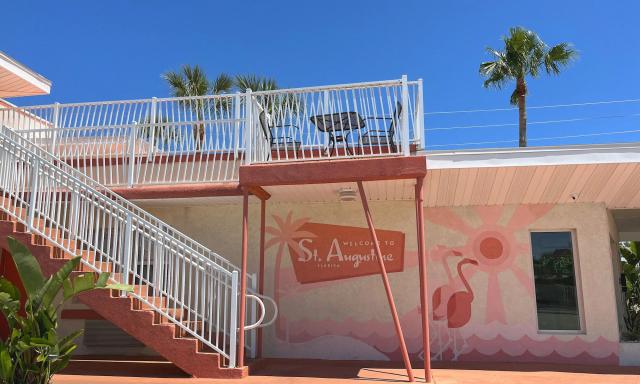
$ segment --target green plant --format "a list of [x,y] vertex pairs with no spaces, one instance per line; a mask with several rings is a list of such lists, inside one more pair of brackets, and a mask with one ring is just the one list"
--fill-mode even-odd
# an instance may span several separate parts
[[81,257],[75,257],[68,261],[55,273],[48,278],[44,277],[37,260],[24,245],[9,236],[7,241],[21,281],[27,295],[22,312],[20,303],[21,295],[19,289],[5,277],[0,277],[0,312],[4,315],[10,331],[6,340],[0,340],[0,384],[46,384],[50,382],[52,375],[64,368],[68,363],[72,353],[77,348],[73,340],[83,332],[79,330],[65,337],[59,337],[57,330],[58,324],[57,313],[62,304],[78,294],[96,288],[125,290],[130,291],[132,287],[108,284],[109,273],[101,273],[97,276],[93,273],[87,273],[74,276],[71,275],[81,261]]
[[623,287],[624,299],[624,321],[626,329],[625,338],[636,340],[640,340],[640,252],[640,244],[637,242],[622,242],[620,245],[621,263],[622,273],[624,277],[625,286]]
[[484,88],[493,87],[500,89],[508,82],[515,81],[516,87],[511,96],[510,103],[518,106],[519,114],[519,145],[524,148],[527,144],[526,129],[526,100],[527,90],[526,77],[536,78],[543,67],[547,74],[559,74],[561,69],[577,58],[577,53],[569,43],[561,43],[549,48],[535,32],[519,27],[510,28],[509,36],[503,37],[504,50],[500,51],[492,48],[485,48],[494,60],[481,63],[479,71],[486,79],[484,83]]
[[[267,91],[279,89],[275,79],[252,74],[231,76],[225,73],[220,74],[211,82],[203,69],[197,65],[184,65],[180,71],[172,71],[166,72],[162,76],[169,85],[172,96],[177,97],[189,97],[191,98],[180,102],[187,108],[195,112],[197,120],[201,122],[210,110],[228,111],[230,107],[230,99],[226,98],[214,99],[212,103],[203,99],[193,99],[193,97],[209,95],[218,95],[236,91],[245,92],[247,88],[256,91]],[[205,142],[206,131],[204,123],[194,124],[193,131],[195,149],[200,150]]]

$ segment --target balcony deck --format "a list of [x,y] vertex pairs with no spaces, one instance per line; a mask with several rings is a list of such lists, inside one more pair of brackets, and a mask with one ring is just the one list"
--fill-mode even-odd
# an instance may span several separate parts
[[410,81],[404,76],[398,80],[269,91],[181,98],[155,98],[151,99],[52,105],[0,109],[0,123],[39,145],[108,187],[136,187],[208,183],[224,184],[240,182],[240,167],[281,163],[307,163],[317,161],[411,156],[422,148],[423,116],[421,80]]

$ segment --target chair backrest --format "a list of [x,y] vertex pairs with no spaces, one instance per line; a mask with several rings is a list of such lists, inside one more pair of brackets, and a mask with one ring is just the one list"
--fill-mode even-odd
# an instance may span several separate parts
[[265,110],[262,110],[259,114],[259,121],[265,138],[271,142],[272,138],[272,136],[269,121],[270,119],[268,115]]
[[388,133],[389,137],[393,137],[394,136],[396,127],[400,120],[402,112],[402,105],[399,100],[398,102],[397,100],[396,106],[393,113],[389,129],[388,128]]

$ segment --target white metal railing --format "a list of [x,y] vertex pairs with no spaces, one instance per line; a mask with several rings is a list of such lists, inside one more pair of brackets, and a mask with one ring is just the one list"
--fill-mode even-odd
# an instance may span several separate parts
[[395,155],[410,155],[411,151],[420,148],[423,127],[422,108],[422,80],[409,82],[405,76],[399,80],[387,81],[257,92],[248,91],[245,97],[252,100],[252,107],[246,110],[245,123],[248,127],[247,149],[248,163],[260,162],[349,158]]
[[105,185],[113,186],[231,181],[238,179],[238,168],[244,157],[242,127],[244,106],[239,95],[219,95],[202,97],[153,99],[38,106],[15,109],[0,109],[0,121],[31,141],[38,144],[76,168]]
[[[83,255],[82,263],[97,271],[110,271],[112,279],[118,283],[135,284],[138,288],[131,294],[145,306],[190,335],[221,354],[232,368],[236,363],[239,275],[241,271],[227,260],[139,208],[4,126],[0,132],[0,187],[3,191],[0,208],[23,224],[31,231],[44,237],[68,253]],[[256,312],[258,305],[264,310],[264,305],[256,293],[250,290],[254,305],[247,307],[248,318],[256,323],[246,327],[253,330],[264,319],[264,311],[258,320]],[[248,346],[250,355],[255,355],[255,334],[251,331]],[[248,275],[248,287],[256,287],[255,275]]]
[[409,155],[412,150],[421,148],[423,128],[422,81],[410,81],[404,76],[398,80],[289,89],[196,97],[150,99],[49,105],[18,108],[0,109],[0,122],[36,143],[101,183],[110,186],[237,181],[239,165],[267,162],[400,155]]

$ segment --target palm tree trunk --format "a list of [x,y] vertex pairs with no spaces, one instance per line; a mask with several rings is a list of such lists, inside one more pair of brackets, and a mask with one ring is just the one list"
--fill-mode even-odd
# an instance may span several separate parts
[[201,122],[204,118],[203,114],[200,110],[196,110],[196,117],[199,123],[195,124],[193,133],[194,137],[194,145],[196,152],[202,149],[204,145],[205,135],[205,124]]
[[517,80],[518,107],[519,111],[519,147],[527,147],[527,129],[526,125],[527,120],[526,107],[526,84],[524,78]]

